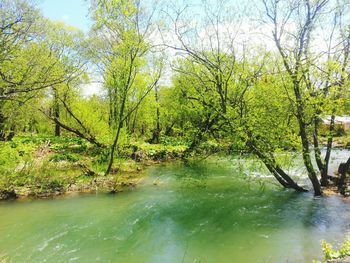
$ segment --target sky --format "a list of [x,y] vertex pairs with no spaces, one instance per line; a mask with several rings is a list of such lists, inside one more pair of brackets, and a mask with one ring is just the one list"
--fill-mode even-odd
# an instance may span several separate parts
[[84,0],[40,0],[38,6],[42,11],[43,15],[53,20],[57,20],[62,21],[68,24],[76,27],[86,32],[87,32],[91,23],[87,16],[88,16],[88,1]]

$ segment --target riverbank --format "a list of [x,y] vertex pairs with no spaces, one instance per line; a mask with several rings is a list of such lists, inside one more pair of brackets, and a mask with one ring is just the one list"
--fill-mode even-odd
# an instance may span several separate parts
[[135,142],[120,149],[111,174],[104,176],[104,171],[108,157],[107,150],[97,148],[77,138],[35,137],[24,136],[15,138],[9,142],[1,142],[0,151],[0,200],[30,197],[35,198],[45,198],[75,192],[94,192],[99,191],[116,193],[130,187],[135,187],[142,179],[146,167],[164,162],[180,159],[187,146],[179,145],[157,145]]
[[[78,138],[70,137],[44,137],[23,135],[15,137],[12,141],[0,142],[0,200],[31,197],[36,198],[44,198],[77,192],[121,192],[127,188],[134,187],[142,180],[146,168],[160,163],[181,160],[188,146],[182,141],[168,139],[160,144],[151,144],[140,141],[132,141],[119,148],[118,155],[111,173],[107,176],[103,176],[108,162],[108,149],[98,148]],[[204,157],[214,153],[221,153],[225,155],[232,155],[230,143],[221,143],[207,142],[196,149],[197,155]],[[325,195],[332,195],[338,192],[337,187],[331,186],[324,189]],[[347,142],[349,137],[340,137],[335,140],[337,146],[339,141]]]

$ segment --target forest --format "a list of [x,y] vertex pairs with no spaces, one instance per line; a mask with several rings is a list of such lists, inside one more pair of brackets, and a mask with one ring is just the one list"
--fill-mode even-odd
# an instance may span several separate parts
[[[307,197],[307,203],[315,197],[348,195],[348,175],[350,171],[350,17],[350,3],[346,0],[271,0],[241,1],[210,0],[198,1],[94,0],[86,1],[91,26],[87,32],[63,22],[50,19],[44,16],[37,2],[29,0],[0,0],[0,199],[45,198],[68,193],[95,192],[118,193],[137,186],[149,169],[175,164],[191,171],[200,163],[206,165],[214,159],[225,159],[228,165],[235,166],[243,160],[258,168],[242,168],[246,173],[242,188],[252,183],[265,186],[270,195],[280,195],[276,200],[291,200]],[[328,259],[350,255],[350,251],[331,252],[330,244],[324,243],[324,252]],[[192,259],[185,262],[228,262],[214,257],[207,261]],[[151,184],[161,188],[164,180],[159,175]],[[146,262],[174,262],[150,259]],[[349,122],[340,122],[341,117]]]

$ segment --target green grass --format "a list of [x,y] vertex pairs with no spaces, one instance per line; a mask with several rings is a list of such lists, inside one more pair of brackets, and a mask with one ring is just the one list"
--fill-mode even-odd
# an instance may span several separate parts
[[[70,137],[59,137],[22,135],[15,137],[11,142],[0,142],[0,199],[12,194],[14,192],[19,196],[43,196],[66,192],[75,189],[78,191],[99,186],[106,186],[114,191],[121,185],[128,185],[127,181],[133,180],[137,179],[139,173],[144,169],[144,165],[148,162],[163,161],[181,157],[187,146],[170,144],[164,145],[159,144],[155,145],[142,142],[134,142],[119,147],[117,156],[114,163],[113,172],[110,176],[104,177],[103,174],[106,168],[109,157],[109,153],[108,149],[100,149],[78,138]],[[87,174],[86,170],[95,172]]]

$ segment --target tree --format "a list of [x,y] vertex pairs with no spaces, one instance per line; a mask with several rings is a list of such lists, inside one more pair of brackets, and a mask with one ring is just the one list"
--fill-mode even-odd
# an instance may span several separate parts
[[[240,17],[233,21],[232,14],[223,12],[226,7],[223,2],[219,2],[214,8],[210,2],[203,2],[205,18],[203,24],[197,23],[195,28],[189,28],[189,24],[182,17],[184,10],[176,11],[175,16],[171,18],[174,25],[174,34],[176,38],[174,45],[164,44],[179,52],[184,58],[172,68],[181,76],[175,80],[175,85],[182,85],[183,96],[190,100],[197,114],[200,113],[197,119],[191,115],[194,120],[198,120],[195,126],[198,128],[188,152],[193,150],[207,136],[220,137],[223,133],[239,135],[234,142],[240,141],[244,143],[248,149],[258,156],[283,187],[292,188],[298,191],[305,191],[290,176],[286,174],[276,160],[273,147],[261,147],[258,136],[247,120],[247,115],[244,111],[246,94],[259,80],[262,73],[263,66],[267,61],[266,56],[248,55],[246,51],[248,48],[246,44],[238,39],[239,29],[234,25],[241,25],[242,21]],[[255,116],[254,120],[259,117]],[[251,51],[254,49],[249,47]],[[255,61],[255,63],[248,62]]]
[[[81,33],[60,23],[55,23],[43,18],[35,7],[27,1],[18,0],[14,1],[9,1],[5,0],[1,3],[0,10],[2,14],[0,38],[1,45],[0,50],[0,101],[1,103],[0,116],[1,135],[2,139],[6,139],[6,125],[12,135],[15,131],[14,120],[15,115],[11,114],[12,119],[4,115],[4,112],[8,112],[4,107],[13,104],[21,107],[25,104],[36,99],[44,99],[48,94],[50,88],[53,92],[54,98],[56,98],[55,107],[56,119],[59,118],[59,105],[57,97],[57,93],[58,87],[70,82],[81,76],[84,71],[84,64],[77,55],[78,46],[82,43],[78,42],[82,37]],[[59,132],[59,126],[56,124],[56,131]],[[13,123],[9,125],[4,122]]]
[[156,124],[154,129],[152,133],[152,137],[150,140],[150,142],[155,144],[159,144],[160,140],[160,134],[161,130],[160,123],[160,110],[159,99],[159,87],[157,86],[155,86],[154,91],[155,100],[156,110]]
[[[313,122],[312,117],[312,112],[310,115],[310,104],[307,103],[313,88],[310,78],[311,64],[314,59],[310,45],[313,39],[313,34],[316,24],[320,18],[329,1],[330,0],[318,0],[314,1],[306,0],[296,0],[288,2],[282,2],[278,0],[263,0],[267,22],[272,25],[272,36],[283,63],[284,69],[288,74],[285,85],[292,85],[292,94],[290,99],[293,103],[294,107],[293,111],[298,122],[299,130],[299,134],[302,146],[302,153],[303,159],[309,178],[312,183],[314,190],[316,196],[322,194],[319,180],[311,158],[311,144],[309,134],[310,126]],[[289,26],[292,22],[293,26]]]
[[[113,138],[110,147],[110,154],[108,166],[104,175],[110,174],[115,156],[115,152],[126,120],[139,106],[145,98],[157,84],[160,77],[161,69],[161,65],[153,64],[154,68],[153,72],[147,68],[147,60],[150,60],[149,54],[152,46],[149,37],[153,30],[152,23],[153,21],[154,9],[147,13],[146,6],[142,5],[141,1],[136,0],[132,1],[111,0],[109,1],[92,1],[92,12],[95,23],[93,32],[94,37],[98,37],[98,43],[96,43],[96,47],[92,52],[98,60],[98,65],[104,77],[104,86],[107,90],[107,95],[110,107],[110,125],[112,129]],[[147,77],[148,73],[151,77]]]
[[[349,17],[346,15],[349,11],[349,5],[342,1],[337,1],[334,11],[330,17],[333,21],[328,21],[328,27],[326,27],[330,32],[327,40],[326,63],[321,63],[318,67],[319,72],[317,80],[321,80],[320,85],[316,85],[316,90],[311,94],[316,100],[316,106],[314,120],[314,130],[313,134],[315,153],[315,157],[321,176],[321,186],[328,186],[328,169],[332,148],[333,138],[335,131],[335,122],[336,114],[342,114],[344,110],[346,95],[349,91],[347,88],[348,79],[350,44]],[[330,122],[327,141],[326,152],[324,159],[322,161],[318,136],[321,116],[330,115]]]
[[[236,90],[229,91],[229,84],[234,77],[236,65],[241,58],[237,55],[238,48],[235,41],[238,28],[234,26],[237,18],[230,12],[222,12],[230,9],[226,6],[223,1],[213,4],[208,1],[203,1],[203,7],[204,17],[198,16],[201,20],[190,22],[192,17],[191,10],[187,7],[178,10],[174,10],[173,14],[169,13],[168,15],[173,27],[170,31],[175,37],[170,45],[168,39],[163,38],[164,45],[173,49],[178,52],[178,55],[182,56],[184,61],[173,64],[173,70],[186,76],[199,85],[192,85],[196,89],[197,94],[188,98],[201,104],[207,108],[211,106],[211,110],[206,111],[206,116],[202,119],[202,123],[198,123],[198,130],[194,136],[194,139],[188,151],[193,150],[202,139],[205,133],[210,132],[211,128],[219,122],[219,115],[226,115],[228,104],[235,104],[236,102],[229,99],[229,92],[236,92]],[[210,93],[211,97],[207,96],[211,101],[203,99],[203,93]],[[222,112],[216,112],[220,108]]]

